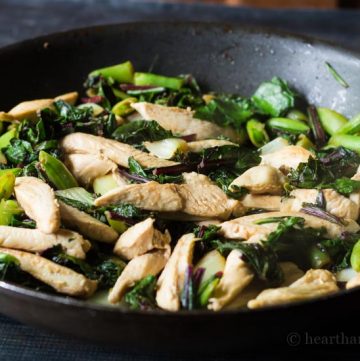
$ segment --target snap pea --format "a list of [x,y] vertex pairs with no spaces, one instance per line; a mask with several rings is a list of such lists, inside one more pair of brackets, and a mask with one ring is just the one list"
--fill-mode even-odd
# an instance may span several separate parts
[[5,174],[0,177],[0,199],[8,199],[12,194],[14,189],[15,181],[15,175],[12,173],[10,172]]
[[354,246],[351,255],[350,260],[351,266],[356,272],[360,272],[360,241],[359,239],[355,245]]
[[113,106],[112,111],[113,113],[119,116],[126,116],[130,114],[135,111],[130,105],[137,102],[137,98],[129,97],[131,98],[127,98],[117,103]]
[[333,135],[337,133],[342,127],[348,123],[348,119],[341,114],[333,110],[326,108],[325,108],[319,107],[321,108],[317,108],[317,111],[319,116],[320,122],[325,131],[330,135]]
[[304,134],[300,134],[296,143],[297,146],[300,146],[306,149],[311,150],[315,149],[316,148],[315,146],[309,138]]
[[41,167],[45,173],[48,179],[56,188],[61,190],[76,187],[78,187],[78,183],[74,177],[68,169],[61,161],[47,153],[41,150],[39,154],[39,159]]
[[302,112],[296,109],[293,109],[287,113],[286,118],[301,121],[306,122],[308,121],[308,117]]
[[354,151],[360,153],[360,136],[344,134],[334,134],[329,140],[328,145],[331,146],[337,147],[342,146],[349,149]]
[[119,64],[95,70],[90,73],[90,76],[96,76],[101,75],[106,78],[111,78],[116,81],[122,83],[131,83],[133,82],[134,70],[132,63],[130,61],[126,61],[126,62]]
[[355,115],[350,121],[346,123],[339,129],[338,128],[337,134],[355,134],[360,132],[360,114]]
[[162,87],[171,89],[176,90],[178,90],[183,86],[184,80],[180,78],[176,77],[169,77],[155,74],[151,73],[147,73],[135,72],[134,77],[134,84],[138,86],[151,86]]
[[254,146],[258,148],[263,146],[264,145],[269,142],[269,137],[265,129],[265,125],[259,121],[255,119],[251,119],[247,122],[246,127],[246,129],[251,142]]
[[310,127],[308,125],[301,121],[287,118],[272,118],[267,121],[267,126],[271,129],[279,130],[285,132],[287,132],[295,134],[301,134],[306,133],[310,131]]

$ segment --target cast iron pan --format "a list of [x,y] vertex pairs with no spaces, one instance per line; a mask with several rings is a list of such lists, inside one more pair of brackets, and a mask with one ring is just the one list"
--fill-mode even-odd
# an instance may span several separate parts
[[[248,96],[262,80],[271,79],[275,75],[282,77],[311,103],[331,107],[350,116],[360,111],[360,56],[325,43],[302,37],[297,37],[266,30],[236,26],[192,24],[137,23],[89,28],[51,35],[20,43],[0,50],[0,77],[1,85],[0,110],[6,110],[22,100],[53,96],[79,88],[89,71],[100,66],[118,63],[129,59],[133,61],[137,69],[147,71],[152,64],[154,72],[171,75],[192,72],[203,86],[218,91],[236,92]],[[256,311],[192,312],[169,313],[160,311],[143,313],[91,305],[85,302],[36,292],[0,282],[0,311],[23,322],[98,342],[106,342],[126,349],[164,351],[192,351],[223,352],[238,351],[248,347],[279,344],[286,344],[288,333],[297,332],[304,338],[305,332],[317,335],[331,335],[337,332],[351,332],[351,324],[357,324],[360,319],[360,291],[356,290],[314,301]],[[350,84],[350,88],[344,90],[332,77],[325,66],[324,61],[329,61]]]

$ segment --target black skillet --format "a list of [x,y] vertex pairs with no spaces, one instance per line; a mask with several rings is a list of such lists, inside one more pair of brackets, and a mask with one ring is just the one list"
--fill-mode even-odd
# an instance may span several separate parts
[[[90,70],[109,64],[113,64],[131,59],[137,68],[146,71],[152,65],[155,72],[171,75],[192,72],[203,86],[218,91],[236,92],[248,96],[260,82],[276,75],[285,79],[311,103],[335,108],[349,117],[360,111],[360,56],[340,48],[304,37],[297,37],[267,30],[236,26],[195,24],[138,23],[97,27],[61,33],[23,42],[0,50],[0,110],[6,110],[24,99],[47,98],[76,89],[81,89],[81,84]],[[247,347],[292,343],[305,343],[313,335],[333,335],[340,332],[351,333],[360,319],[360,291],[342,292],[337,295],[314,301],[256,311],[192,312],[169,313],[158,311],[143,313],[92,305],[81,301],[36,292],[0,282],[0,312],[23,322],[94,341],[105,342],[129,349],[179,352],[188,350],[229,352],[242,350]],[[351,86],[347,89],[342,88],[329,73],[324,62],[329,61]]]

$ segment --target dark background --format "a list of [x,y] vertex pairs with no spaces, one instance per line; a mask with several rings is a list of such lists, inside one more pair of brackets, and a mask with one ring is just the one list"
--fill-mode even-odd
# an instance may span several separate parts
[[[0,0],[0,47],[39,35],[90,25],[134,21],[178,20],[230,22],[244,24],[270,26],[297,33],[310,35],[331,41],[360,51],[360,10],[323,10],[305,9],[301,10],[244,8],[197,4],[186,5],[177,3],[169,4],[162,2],[153,3],[148,1],[124,0],[55,0],[51,1],[39,0]],[[175,349],[173,355],[153,355],[135,354],[81,342],[35,329],[15,322],[0,315],[0,360],[23,360],[63,360],[72,361],[115,360],[128,361],[137,360],[144,361],[187,360],[208,361],[259,360],[263,359],[276,360],[331,359],[358,360],[358,351],[360,347],[350,350],[344,345],[337,350],[331,347],[315,348],[307,345],[305,349],[291,348],[280,350],[258,348],[235,356],[211,357],[179,356]],[[6,91],[6,84],[1,84],[1,92]],[[316,322],[316,318],[312,321],[309,317],[309,322]]]

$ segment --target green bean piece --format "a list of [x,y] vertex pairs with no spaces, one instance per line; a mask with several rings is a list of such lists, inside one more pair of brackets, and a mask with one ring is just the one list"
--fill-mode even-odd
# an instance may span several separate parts
[[134,84],[138,86],[151,86],[169,88],[169,89],[178,90],[183,86],[184,81],[182,78],[174,77],[169,77],[155,74],[151,73],[147,73],[135,72],[134,77]]
[[0,203],[0,225],[10,225],[13,217],[14,215],[18,215],[24,213],[24,212],[17,202],[18,201],[12,200],[5,200],[3,199]]
[[297,146],[300,146],[306,149],[310,150],[314,150],[316,148],[315,146],[309,138],[304,134],[300,134],[296,143]]
[[79,186],[75,178],[64,164],[64,163],[59,160],[51,155],[41,150],[39,154],[39,159],[41,167],[45,173],[48,179],[57,189],[62,190]]
[[8,199],[12,194],[14,190],[15,180],[15,175],[12,173],[10,172],[5,174],[0,177],[0,199]]
[[307,115],[300,111],[296,109],[293,109],[287,113],[286,118],[300,121],[307,122],[308,122],[308,118]]
[[338,128],[337,134],[349,134],[351,135],[356,134],[360,132],[360,114],[355,115],[350,121],[346,123],[339,129]]
[[311,268],[320,269],[320,268],[324,268],[328,265],[331,264],[331,259],[327,251],[321,248],[316,245],[313,245],[309,250],[309,262],[311,266]]
[[117,103],[113,106],[112,111],[113,113],[119,116],[126,116],[130,114],[135,111],[130,105],[137,102],[138,100],[137,98],[129,97]]
[[279,131],[291,133],[296,134],[302,134],[307,133],[310,131],[310,127],[308,125],[301,121],[287,118],[272,118],[267,121],[267,126],[271,129],[279,130]]
[[247,133],[251,142],[255,147],[259,148],[263,146],[267,143],[269,142],[269,137],[265,129],[265,124],[264,124],[259,121],[255,119],[251,119],[247,122],[246,127]]
[[349,149],[359,153],[360,155],[360,136],[344,134],[335,134],[329,139],[328,144],[330,146],[337,147],[342,146]]
[[350,260],[351,266],[356,272],[360,272],[360,241],[359,239],[355,245],[354,246],[351,255]]
[[119,64],[95,70],[90,73],[90,76],[98,76],[100,75],[106,78],[111,78],[116,81],[120,83],[132,83],[133,81],[134,73],[134,69],[132,64],[130,61],[126,61],[126,62]]
[[321,108],[317,108],[317,110],[321,124],[324,129],[329,135],[333,135],[337,133],[342,127],[348,123],[348,119],[341,114],[333,110],[327,108],[323,108],[319,107]]
[[6,147],[10,144],[10,142],[12,139],[17,137],[17,128],[13,128],[11,129],[2,135],[0,137],[0,150]]

